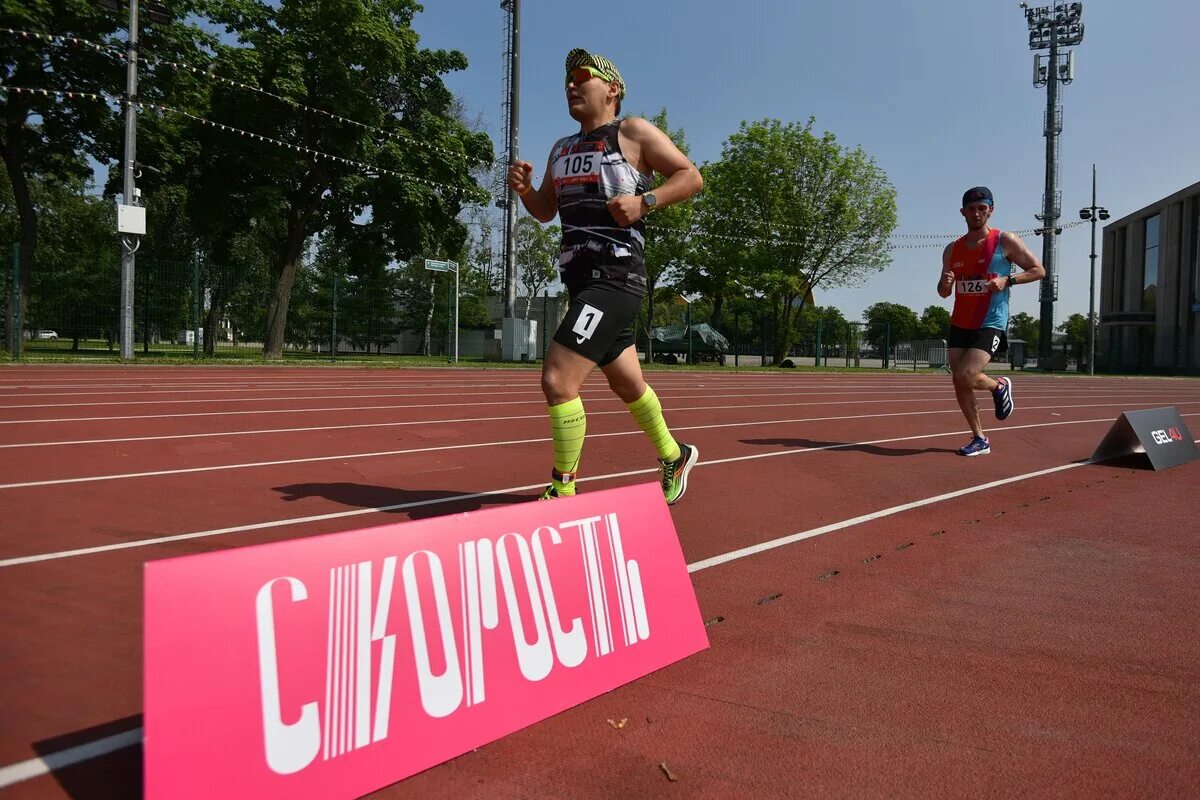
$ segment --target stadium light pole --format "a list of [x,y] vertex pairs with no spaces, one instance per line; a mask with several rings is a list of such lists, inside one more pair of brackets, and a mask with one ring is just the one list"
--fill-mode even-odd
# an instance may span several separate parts
[[[121,262],[119,296],[119,328],[120,358],[127,361],[133,358],[135,256],[140,244],[140,237],[145,235],[145,213],[135,181],[143,165],[136,164],[136,140],[138,85],[139,0],[129,0],[126,52],[126,81],[122,203],[118,208],[118,231],[121,243]],[[143,5],[147,16],[152,23],[165,24],[173,18],[170,9],[150,0]],[[99,5],[110,12],[120,12],[119,0],[99,0]]]
[[1092,176],[1092,205],[1079,211],[1081,220],[1091,220],[1091,246],[1090,259],[1091,267],[1089,291],[1088,341],[1089,354],[1088,359],[1089,375],[1094,375],[1096,321],[1095,316],[1095,284],[1096,248],[1096,220],[1108,220],[1110,215],[1107,209],[1096,205],[1096,167],[1093,163]]
[[[136,135],[137,109],[138,0],[130,0],[128,25],[123,176],[123,205],[131,207],[140,205],[135,184]],[[140,240],[135,232],[138,225],[124,226],[119,225],[121,244],[120,299],[120,359],[131,360],[134,355],[133,349],[135,255],[140,244]]]
[[[507,54],[507,91],[506,102],[508,114],[506,124],[507,164],[513,164],[519,157],[519,128],[521,13],[521,0],[502,0],[501,6],[509,15],[509,38]],[[504,208],[505,212],[505,259],[503,314],[505,318],[515,317],[516,282],[516,236],[518,213],[516,191],[505,186]]]
[[1074,60],[1072,51],[1060,52],[1061,47],[1081,44],[1084,33],[1081,2],[1060,3],[1034,8],[1021,1],[1020,6],[1024,11],[1029,31],[1028,44],[1032,51],[1049,50],[1044,65],[1041,53],[1035,53],[1033,82],[1035,86],[1048,88],[1044,127],[1045,147],[1045,185],[1042,214],[1034,216],[1042,223],[1040,233],[1044,236],[1042,261],[1046,271],[1041,287],[1039,366],[1048,367],[1053,351],[1054,307],[1057,297],[1056,237],[1062,230],[1057,224],[1060,216],[1061,197],[1057,187],[1058,177],[1059,136],[1062,130],[1062,108],[1059,102],[1059,83],[1068,84],[1074,80]]

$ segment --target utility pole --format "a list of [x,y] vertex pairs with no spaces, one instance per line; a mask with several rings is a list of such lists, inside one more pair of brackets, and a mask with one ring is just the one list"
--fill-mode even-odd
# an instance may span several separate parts
[[1095,315],[1095,268],[1097,255],[1096,250],[1096,226],[1097,220],[1108,220],[1110,215],[1106,208],[1098,207],[1096,203],[1096,167],[1093,163],[1092,176],[1092,201],[1090,206],[1080,210],[1080,219],[1091,221],[1091,237],[1089,301],[1088,328],[1088,357],[1089,375],[1094,375],[1096,322]]
[[[509,12],[507,55],[506,92],[505,102],[508,112],[506,129],[507,163],[512,164],[519,158],[519,103],[520,81],[520,10],[521,0],[502,0],[501,7]],[[518,198],[516,192],[505,185],[505,233],[504,256],[505,267],[503,317],[510,318],[515,317],[516,281],[516,231]]]
[[[133,356],[135,254],[140,244],[140,236],[145,234],[144,210],[138,212],[119,209],[118,226],[121,238],[120,321],[120,358],[129,361]],[[135,181],[137,102],[138,6],[138,0],[129,0],[129,20],[128,24],[123,177],[123,204],[128,210],[140,206],[136,192]],[[140,215],[140,231],[137,223]],[[122,216],[127,218],[123,225]]]
[[1019,6],[1024,10],[1029,30],[1029,49],[1036,51],[1049,49],[1044,65],[1042,54],[1035,54],[1033,83],[1036,87],[1047,86],[1047,100],[1044,127],[1046,163],[1042,214],[1034,216],[1042,223],[1040,234],[1044,236],[1042,261],[1047,274],[1041,286],[1039,366],[1046,369],[1053,353],[1054,304],[1057,300],[1058,274],[1056,259],[1056,236],[1062,231],[1058,225],[1061,209],[1061,194],[1058,189],[1059,136],[1062,131],[1062,108],[1059,102],[1059,83],[1068,84],[1074,80],[1074,60],[1072,51],[1060,52],[1060,47],[1078,45],[1083,41],[1082,2],[1056,3],[1052,6],[1033,8],[1023,1]]
[[[140,237],[146,234],[145,210],[140,201],[140,193],[134,184],[143,167],[155,172],[153,168],[136,163],[136,136],[138,93],[137,75],[139,30],[139,0],[129,0],[128,16],[127,57],[122,203],[118,205],[118,231],[121,242],[121,262],[119,312],[119,339],[121,360],[133,359],[134,300],[135,290],[135,255],[140,245]],[[170,10],[153,0],[149,0],[144,4],[146,13],[151,23],[166,24],[173,18]],[[119,0],[98,0],[98,4],[109,11],[120,12]]]

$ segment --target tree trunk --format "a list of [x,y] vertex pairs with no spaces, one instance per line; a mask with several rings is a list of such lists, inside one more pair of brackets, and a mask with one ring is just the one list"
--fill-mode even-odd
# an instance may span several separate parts
[[216,324],[216,304],[214,303],[206,313],[204,319],[202,327],[203,334],[203,351],[205,356],[210,357],[214,356]]
[[725,299],[723,291],[719,291],[713,295],[713,306],[709,324],[715,329],[720,330],[723,318],[723,310]]
[[263,354],[266,359],[281,358],[285,338],[287,315],[296,274],[307,233],[307,227],[320,202],[324,189],[318,185],[316,176],[311,172],[306,177],[297,201],[289,208],[287,233],[277,262],[272,271],[275,282],[268,308]]
[[788,336],[790,329],[790,315],[788,305],[789,301],[783,298],[776,298],[774,305],[775,337],[773,345],[773,364],[780,364],[786,355]]
[[217,338],[217,330],[220,311],[224,308],[226,291],[223,280],[218,279],[217,284],[212,287],[210,293],[210,306],[205,316],[203,326],[203,344],[204,354],[209,357],[214,357]]
[[776,315],[777,324],[776,329],[775,351],[776,355],[775,363],[781,363],[787,355],[799,310],[793,311],[792,305],[797,299],[798,295],[787,295],[782,300],[781,307]]
[[295,233],[289,230],[288,239],[285,245],[285,253],[279,265],[273,271],[275,282],[269,302],[263,352],[265,358],[270,359],[280,358],[282,354],[288,308],[298,266],[300,250],[303,238],[302,231]]
[[[10,337],[14,335],[15,317],[19,302],[20,320],[27,320],[34,252],[37,244],[37,212],[32,200],[25,169],[22,133],[27,113],[15,103],[16,97],[10,93],[6,103],[7,108],[6,133],[3,145],[3,157],[18,211],[20,231],[18,263],[20,271],[19,295],[10,299],[6,329]],[[2,253],[3,263],[10,268],[3,271],[5,280],[11,283],[11,252]],[[15,335],[19,336],[23,333],[16,330]]]
[[646,362],[650,364],[653,360],[653,342],[654,316],[655,304],[653,287],[650,287],[650,291],[647,296],[647,312],[646,323],[644,327],[647,337],[646,348]]
[[432,273],[429,277],[429,306],[427,311],[421,348],[422,355],[427,356],[431,356],[431,339],[432,323],[434,314],[435,292],[435,282]]

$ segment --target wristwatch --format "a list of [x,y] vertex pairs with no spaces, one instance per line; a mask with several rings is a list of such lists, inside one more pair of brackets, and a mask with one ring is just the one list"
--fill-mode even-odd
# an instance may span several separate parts
[[656,207],[657,199],[653,193],[646,193],[642,195],[643,202],[646,206],[648,211],[653,211]]
[[1010,274],[1007,277],[1005,288],[1009,288],[1015,284],[1015,276]]

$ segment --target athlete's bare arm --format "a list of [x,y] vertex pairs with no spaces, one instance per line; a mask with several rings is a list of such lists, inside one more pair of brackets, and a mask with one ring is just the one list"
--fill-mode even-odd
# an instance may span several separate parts
[[940,278],[937,287],[937,291],[940,296],[947,299],[951,294],[953,290],[954,280],[954,274],[951,265],[951,257],[954,243],[952,242],[945,247],[942,258],[942,269]]
[[556,192],[552,178],[553,151],[548,158],[546,170],[540,187],[536,190],[532,188],[532,163],[518,160],[510,166],[507,177],[508,185],[518,193],[523,204],[530,215],[544,223],[550,222],[557,214],[557,203]]
[[[1000,232],[999,244],[1002,251],[1009,262],[1022,269],[1023,271],[1012,276],[1012,284],[1019,284],[1035,282],[1044,278],[1046,273],[1044,267],[1034,253],[1028,248],[1020,237],[1010,232]],[[988,285],[989,291],[996,292],[1006,288],[1008,276],[999,276],[990,280]]]
[[[699,192],[704,184],[699,171],[666,134],[653,124],[642,118],[632,117],[623,120],[618,134],[622,151],[633,166],[644,174],[659,173],[667,179],[663,185],[655,189],[656,208],[662,208],[687,199]],[[613,198],[609,203],[609,211],[621,226],[630,226],[649,211],[639,196],[624,195]]]

